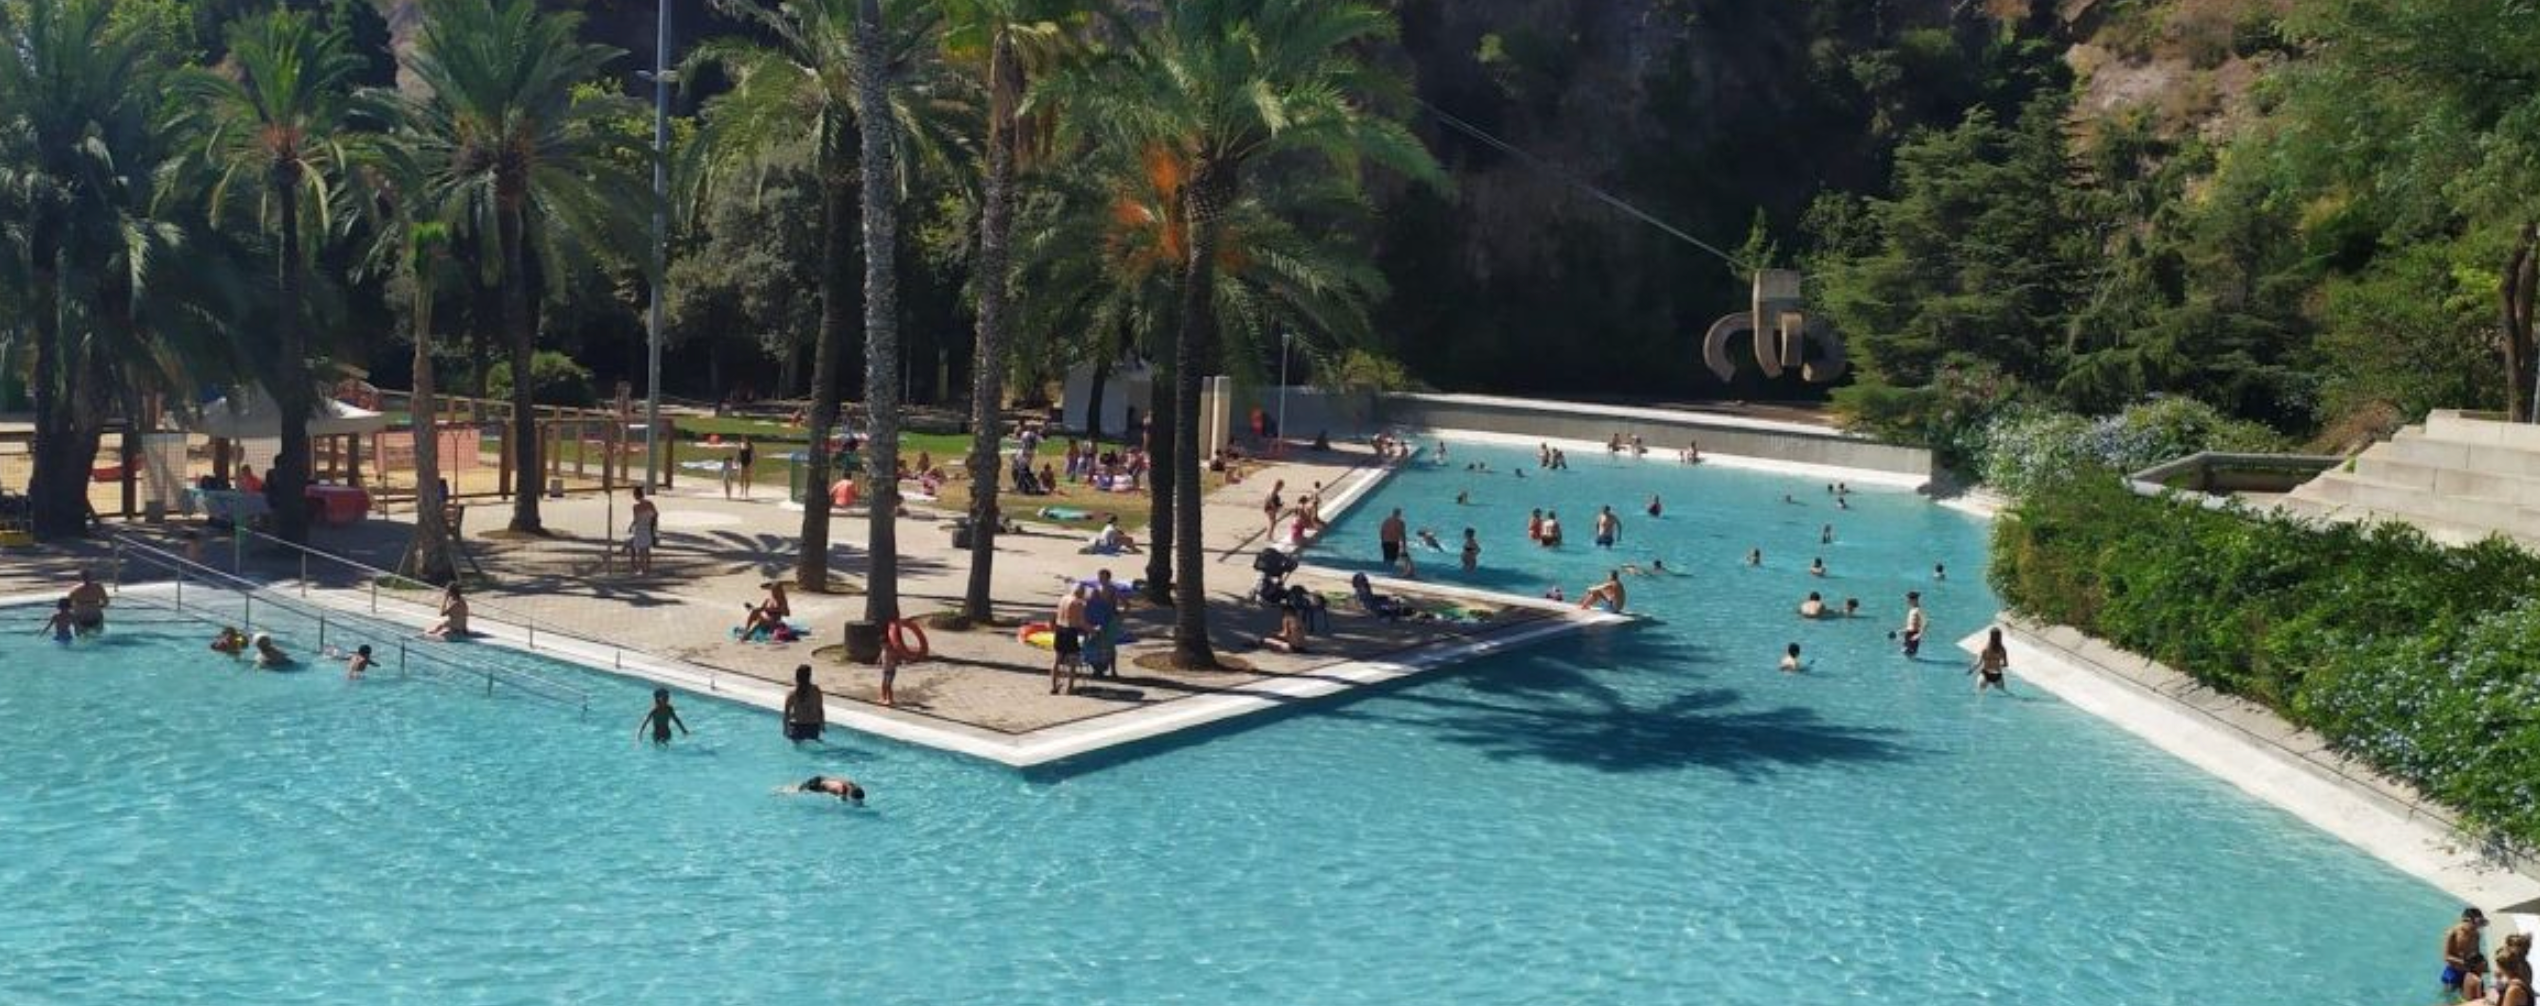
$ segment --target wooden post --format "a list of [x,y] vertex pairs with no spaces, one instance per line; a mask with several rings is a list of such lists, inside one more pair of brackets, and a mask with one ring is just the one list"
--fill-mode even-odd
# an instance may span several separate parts
[[356,487],[362,485],[361,466],[361,446],[362,440],[360,434],[350,434],[345,437],[347,449],[347,484]]

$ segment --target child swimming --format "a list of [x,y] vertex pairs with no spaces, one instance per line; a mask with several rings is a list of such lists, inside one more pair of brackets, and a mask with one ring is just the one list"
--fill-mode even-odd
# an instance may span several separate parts
[[655,746],[666,746],[672,741],[671,730],[675,724],[682,736],[689,736],[689,731],[671,704],[669,691],[658,688],[653,692],[654,704],[639,725],[637,736],[640,741],[648,728]]

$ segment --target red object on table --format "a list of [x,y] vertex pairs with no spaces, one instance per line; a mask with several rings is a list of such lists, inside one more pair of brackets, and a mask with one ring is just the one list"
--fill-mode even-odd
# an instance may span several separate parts
[[363,488],[351,486],[311,485],[306,488],[305,495],[314,508],[319,519],[330,525],[344,525],[356,523],[366,519],[371,503],[370,494]]

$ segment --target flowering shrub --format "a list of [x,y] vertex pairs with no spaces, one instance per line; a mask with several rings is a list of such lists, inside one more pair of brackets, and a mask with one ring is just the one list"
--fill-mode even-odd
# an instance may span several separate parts
[[2262,425],[2227,418],[2202,401],[2164,396],[2131,406],[2120,414],[2092,419],[2039,406],[2016,406],[1994,413],[1982,438],[1978,469],[1986,483],[2016,499],[2046,480],[2089,465],[2131,472],[2200,451],[2264,452],[2279,449],[2282,439]]
[[1974,472],[1983,450],[1983,440],[1995,416],[2021,398],[2021,384],[1994,365],[1982,361],[1961,360],[1942,365],[1928,386],[1901,387],[1865,380],[1834,390],[1832,405],[1843,428],[1891,442],[1928,447],[1943,467],[1964,472]]
[[2540,623],[2540,603],[2524,600],[2540,591],[2540,558],[2495,540],[2464,549],[2441,548],[2405,526],[2313,528],[2270,516],[2215,511],[2133,495],[2109,469],[2084,469],[2037,480],[1996,527],[1991,582],[2010,608],[2044,620],[2067,624],[2173,667],[2212,687],[2264,703],[2349,754],[2453,807],[2472,828],[2524,848],[2540,848]]

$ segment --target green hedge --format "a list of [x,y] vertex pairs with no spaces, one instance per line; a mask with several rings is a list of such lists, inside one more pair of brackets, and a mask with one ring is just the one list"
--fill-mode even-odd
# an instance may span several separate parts
[[2438,546],[2406,526],[2312,528],[2281,519],[2135,496],[2107,470],[2083,470],[2028,493],[1996,525],[1990,580],[2011,609],[2041,620],[2069,625],[2180,670],[2219,690],[2259,701],[2353,755],[2455,809],[2469,826],[2521,848],[2540,848],[2540,616],[2540,558],[2495,540],[2462,550]]

